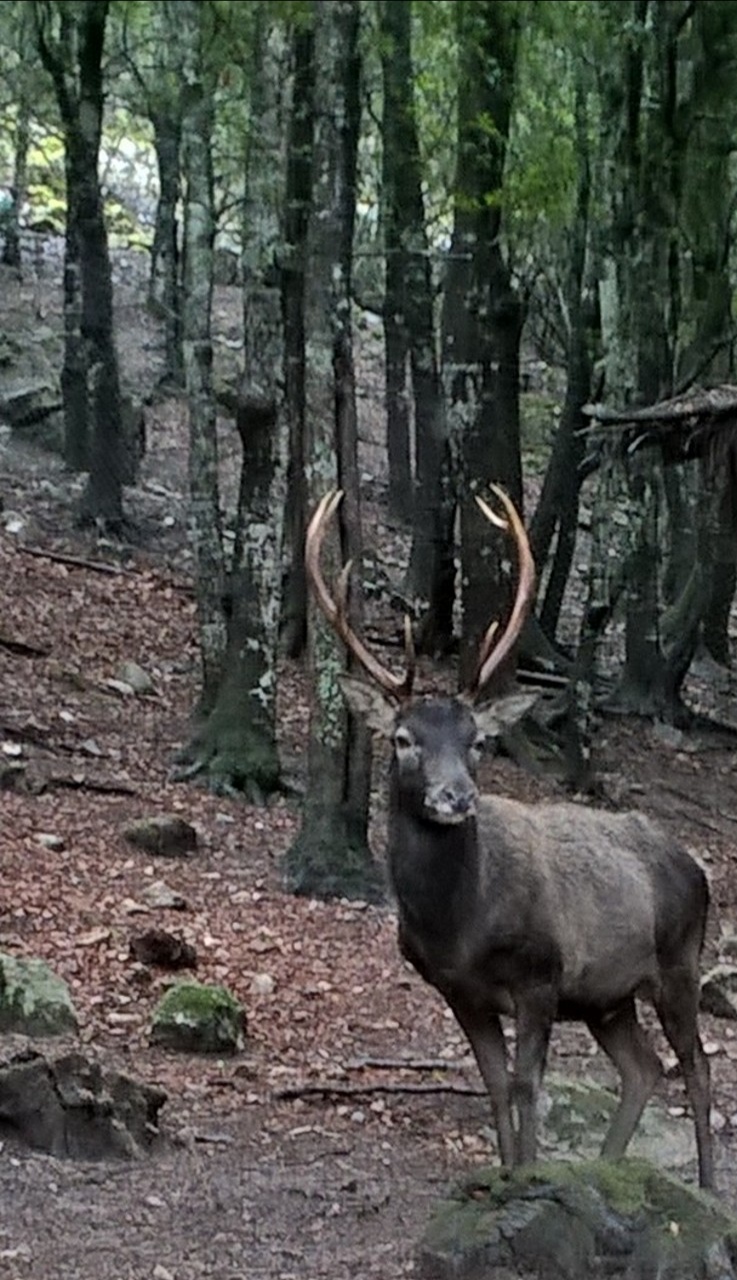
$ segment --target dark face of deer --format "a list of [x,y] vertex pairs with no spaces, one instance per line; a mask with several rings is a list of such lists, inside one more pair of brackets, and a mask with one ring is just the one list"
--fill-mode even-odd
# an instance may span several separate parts
[[470,710],[455,698],[416,701],[397,713],[393,733],[393,758],[392,769],[400,808],[414,816],[442,825],[458,825],[475,815],[478,794],[475,779],[475,770],[484,736],[479,730]]

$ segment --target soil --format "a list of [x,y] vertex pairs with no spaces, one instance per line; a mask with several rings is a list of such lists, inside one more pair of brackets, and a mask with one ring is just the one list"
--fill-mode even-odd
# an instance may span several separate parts
[[[281,890],[280,861],[300,822],[295,797],[261,809],[171,780],[175,752],[186,742],[197,683],[195,617],[186,534],[186,419],[182,403],[170,399],[147,410],[148,448],[139,484],[125,495],[135,535],[125,546],[74,527],[73,502],[81,483],[52,455],[13,435],[0,436],[0,759],[19,768],[25,785],[0,793],[0,949],[43,957],[69,983],[80,1017],[79,1042],[107,1064],[167,1090],[161,1138],[150,1157],[132,1162],[66,1163],[28,1150],[5,1133],[0,1158],[0,1274],[19,1280],[217,1280],[304,1277],[395,1280],[413,1272],[413,1248],[439,1196],[454,1179],[494,1156],[486,1104],[465,1042],[439,998],[400,960],[395,946],[393,909],[295,899]],[[737,826],[734,737],[719,732],[673,733],[639,721],[603,720],[595,749],[604,802],[650,812],[702,859],[711,878],[714,905],[706,962],[737,922],[733,850]],[[148,928],[168,928],[197,949],[197,979],[227,984],[247,1010],[248,1033],[244,1052],[227,1061],[169,1053],[148,1044],[149,1014],[172,977],[130,957],[130,938]],[[119,342],[125,385],[146,395],[161,372],[161,335],[142,305],[146,261],[121,254],[116,261]],[[712,1064],[719,1179],[726,1202],[737,1210],[737,1037],[733,1025],[703,1016],[703,1032]],[[20,282],[7,271],[1,281],[8,331],[27,350],[40,324],[54,335],[60,331],[59,246],[49,245]],[[360,372],[363,469],[370,514],[379,519],[382,482],[380,344],[371,328],[362,331]],[[198,829],[198,851],[175,859],[155,858],[126,844],[122,829],[135,818],[176,813]],[[300,666],[284,662],[280,672],[282,750],[287,774],[299,786],[310,702]],[[551,1068],[610,1081],[610,1073],[583,1030],[567,1027],[555,1031]],[[704,666],[689,684],[689,700],[726,723],[737,722],[737,705],[728,674]],[[557,783],[499,759],[483,781],[507,794],[532,801],[561,794]],[[238,327],[238,291],[220,289],[216,299],[219,363],[231,358]],[[230,424],[220,424],[225,506],[237,482],[238,445]],[[154,680],[151,694],[127,695],[116,680],[122,662],[135,660]],[[400,569],[407,546],[399,531],[383,531],[382,564]],[[183,897],[184,908],[146,906],[145,893],[159,879]],[[659,1093],[675,1113],[683,1107],[681,1081],[669,1073]],[[374,839],[381,858],[380,803]]]

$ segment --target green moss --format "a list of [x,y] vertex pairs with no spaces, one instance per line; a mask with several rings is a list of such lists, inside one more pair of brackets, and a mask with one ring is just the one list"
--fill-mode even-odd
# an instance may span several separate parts
[[77,1017],[66,983],[52,972],[42,960],[0,954],[0,1030],[35,1036],[58,1035],[77,1030]]
[[183,982],[174,985],[167,991],[154,1011],[151,1032],[151,1042],[184,1051],[211,1053],[233,1052],[241,1048],[246,1022],[244,1010],[237,1000],[222,986],[201,984],[194,982]]

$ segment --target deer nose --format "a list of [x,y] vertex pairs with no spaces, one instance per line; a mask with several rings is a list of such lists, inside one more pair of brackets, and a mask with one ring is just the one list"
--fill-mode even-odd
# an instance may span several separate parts
[[474,789],[464,786],[445,784],[432,789],[427,796],[427,808],[437,821],[444,822],[456,822],[461,821],[475,813],[476,794]]

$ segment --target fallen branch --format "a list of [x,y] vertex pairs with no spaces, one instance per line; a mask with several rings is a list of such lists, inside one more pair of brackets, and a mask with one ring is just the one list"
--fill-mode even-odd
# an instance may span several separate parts
[[273,1096],[278,1099],[293,1099],[312,1096],[355,1096],[377,1094],[410,1094],[417,1095],[446,1093],[470,1096],[487,1097],[486,1091],[480,1087],[453,1084],[449,1082],[425,1083],[419,1084],[392,1082],[350,1085],[339,1082],[323,1082],[320,1083],[286,1086],[274,1091]]
[[47,549],[25,545],[21,545],[18,549],[25,554],[63,564],[71,567],[87,569],[91,571],[109,575],[118,576],[124,575],[131,572],[120,566],[63,553],[55,552]]
[[464,1070],[470,1062],[456,1061],[445,1059],[410,1059],[400,1058],[364,1057],[351,1060],[345,1064],[344,1070],[351,1071],[367,1069],[378,1069],[422,1071],[437,1071]]
[[49,655],[51,651],[50,647],[46,646],[39,646],[23,640],[19,640],[6,635],[0,634],[0,647],[15,655],[23,657],[45,657]]
[[93,778],[85,776],[61,775],[50,775],[43,780],[42,789],[65,788],[75,790],[83,790],[107,794],[133,796],[140,794],[136,788],[126,783],[98,778]]

